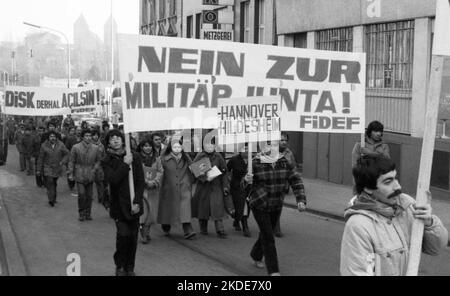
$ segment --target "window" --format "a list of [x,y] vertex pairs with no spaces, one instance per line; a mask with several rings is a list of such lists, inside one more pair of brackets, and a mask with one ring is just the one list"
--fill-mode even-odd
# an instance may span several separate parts
[[265,6],[265,0],[257,0],[255,3],[255,39],[255,43],[260,44],[264,44],[265,42],[265,19],[266,19],[265,15],[266,11]]
[[149,0],[149,4],[150,18],[150,23],[152,23],[156,21],[156,5],[155,0]]
[[352,26],[347,28],[330,29],[326,30],[318,31],[315,34],[315,38],[316,42],[315,47],[316,49],[325,50],[336,51],[353,52],[353,30]]
[[186,26],[186,37],[188,38],[192,38],[193,26],[193,17],[192,15],[187,17]]
[[449,172],[450,155],[448,152],[435,150],[434,152],[431,176],[430,185],[434,187],[446,190],[449,190]]
[[163,19],[166,18],[166,12],[165,14],[166,8],[166,0],[160,0],[159,3],[159,19]]
[[148,16],[149,8],[149,4],[148,0],[144,0],[142,3],[143,7],[142,8],[142,21],[141,25],[147,25],[149,22]]
[[243,28],[244,28],[243,33],[243,41],[245,42],[249,42],[250,24],[249,20],[250,18],[250,11],[249,7],[250,2],[248,1],[243,3],[243,11],[240,12],[243,13],[244,17]]
[[196,39],[200,39],[201,30],[202,14],[203,13],[199,13],[197,14],[196,15],[196,21],[195,28],[196,26],[195,37]]
[[365,50],[367,54],[367,88],[373,88],[398,89],[412,89],[412,81],[413,75],[412,71],[413,63],[414,39],[414,21],[405,21],[401,22],[370,25],[365,27]]
[[177,14],[176,11],[176,0],[170,0],[169,5],[169,16],[173,16]]

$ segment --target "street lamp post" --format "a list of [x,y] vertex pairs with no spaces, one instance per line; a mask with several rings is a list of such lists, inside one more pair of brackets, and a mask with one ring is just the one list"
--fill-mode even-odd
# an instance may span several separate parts
[[51,31],[55,32],[61,35],[65,38],[67,45],[68,58],[67,62],[68,80],[67,86],[70,88],[71,72],[71,67],[70,60],[71,62],[70,44],[68,39],[66,35],[62,32],[48,27],[42,26],[37,25],[25,22],[22,24],[40,29]]

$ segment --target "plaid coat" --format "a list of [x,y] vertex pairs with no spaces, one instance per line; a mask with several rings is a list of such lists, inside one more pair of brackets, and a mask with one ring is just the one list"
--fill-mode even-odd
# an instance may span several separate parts
[[296,198],[297,202],[304,202],[306,205],[306,197],[303,182],[300,174],[296,171],[294,166],[283,156],[276,162],[273,164],[261,163],[261,159],[257,156],[253,161],[253,183],[251,186],[251,192],[249,204],[252,209],[256,209],[268,212],[279,210],[283,207],[283,200],[286,193],[286,187],[290,185]]

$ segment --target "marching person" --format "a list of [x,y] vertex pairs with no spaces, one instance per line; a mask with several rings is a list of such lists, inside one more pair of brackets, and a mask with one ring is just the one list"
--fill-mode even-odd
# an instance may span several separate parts
[[23,144],[22,140],[25,136],[25,124],[21,123],[19,126],[19,128],[16,132],[14,137],[14,141],[16,145],[17,149],[19,153],[19,159],[20,171],[25,171],[26,169],[26,161],[25,157]]
[[226,216],[226,211],[234,216],[234,208],[229,193],[230,193],[229,182],[226,172],[226,163],[222,155],[215,150],[215,139],[214,137],[210,143],[204,144],[204,151],[197,154],[194,162],[200,161],[203,158],[209,158],[212,168],[217,167],[222,174],[212,180],[208,180],[204,174],[197,179],[197,185],[192,202],[192,216],[199,219],[200,228],[201,234],[206,235],[208,234],[208,221],[210,218],[214,221],[216,232],[218,237],[223,239],[228,238],[224,228],[223,220]]
[[382,155],[390,159],[390,150],[388,145],[382,140],[383,136],[384,128],[383,124],[378,121],[372,121],[368,126],[365,133],[365,148],[361,147],[361,142],[357,142],[354,147],[352,151],[352,167],[354,167],[360,157],[367,155],[378,154]]
[[57,188],[57,180],[63,172],[63,167],[67,161],[69,154],[69,152],[63,143],[57,139],[57,133],[54,131],[50,131],[48,134],[48,139],[41,145],[39,154],[38,163],[38,169],[36,173],[39,176],[44,176],[45,185],[47,189],[47,193],[50,206],[53,208],[56,202],[57,194],[56,186]]
[[[432,214],[432,210],[430,204],[420,207],[415,205],[415,199],[401,192],[401,186],[396,178],[397,174],[395,163],[385,156],[372,154],[361,157],[353,169],[353,174],[358,195],[351,200],[349,208],[345,212],[346,221],[341,246],[340,271],[342,275],[388,276],[399,275],[406,275],[410,245],[413,219],[421,219],[425,226],[422,244],[422,252],[431,255],[437,255],[448,243],[448,232],[438,217]],[[427,192],[429,199],[431,199],[431,193]]]
[[[68,150],[71,151],[74,145],[79,144],[77,143],[81,142],[79,137],[77,137],[76,133],[76,129],[74,126],[70,126],[69,128],[67,137],[65,137],[64,142],[65,145]],[[69,179],[69,170],[67,167],[67,180],[70,191],[73,191],[75,187],[75,181]],[[79,196],[73,192],[71,194],[74,196]]]
[[44,128],[41,126],[39,126],[36,133],[35,134],[35,143],[34,147],[35,151],[35,179],[37,187],[41,188],[46,186],[45,185],[45,181],[43,176],[42,175],[38,175],[37,172],[39,170],[38,163],[39,156],[41,145],[42,147],[41,137],[43,136],[44,132]]
[[70,154],[69,169],[69,180],[75,180],[78,194],[78,199],[79,221],[92,220],[91,211],[92,206],[93,186],[96,171],[100,165],[101,155],[98,147],[92,143],[92,133],[88,128],[82,131],[81,136],[83,141],[73,146]]
[[182,141],[172,140],[161,157],[157,161],[156,168],[162,168],[163,173],[160,183],[159,202],[157,222],[162,225],[162,228],[166,236],[170,235],[171,225],[182,224],[185,239],[192,239],[196,234],[193,230],[191,222],[192,217],[191,212],[192,184],[194,180],[189,167],[192,162],[188,155],[183,150]]
[[[105,177],[111,190],[110,195],[111,200],[110,215],[115,221],[117,231],[116,234],[116,251],[114,255],[114,260],[116,267],[116,276],[135,276],[134,270],[139,228],[139,218],[142,214],[143,202],[144,176],[141,159],[138,154],[134,153],[130,155],[125,152],[125,142],[124,135],[117,130],[111,130],[107,135],[105,139],[108,145],[106,156],[101,162]],[[133,204],[131,204],[129,185],[129,177],[130,165],[132,168],[134,187],[134,195]]]
[[159,191],[162,175],[163,177],[163,170],[161,165],[158,166],[157,160],[159,157],[155,155],[151,141],[148,137],[139,144],[138,149],[143,165],[145,178],[145,185],[144,196],[149,206],[147,214],[141,216],[140,227],[140,231],[142,243],[147,244],[151,240],[150,233],[151,224],[152,225],[157,223],[157,216],[159,197]]
[[253,159],[253,174],[248,174],[244,177],[245,183],[250,184],[251,191],[249,204],[260,231],[259,236],[251,251],[250,255],[258,268],[264,268],[263,257],[269,275],[278,276],[280,275],[274,236],[274,229],[281,213],[281,209],[283,206],[283,200],[286,193],[286,185],[289,184],[292,189],[297,201],[297,209],[301,212],[306,211],[306,197],[303,182],[300,175],[295,169],[293,165],[286,159],[284,155],[279,153],[277,145],[276,150],[270,149],[266,149]]
[[155,156],[160,157],[166,147],[165,146],[162,142],[164,138],[164,136],[162,133],[156,132],[151,134],[151,140],[152,144],[153,152],[155,155]]
[[14,137],[16,130],[16,123],[12,117],[9,117],[7,121],[7,133],[10,145],[14,144]]
[[[289,149],[288,145],[289,139],[289,135],[285,132],[281,132],[281,138],[279,144],[279,151],[294,168],[297,169],[297,163],[294,156],[293,152]],[[280,223],[280,218],[279,218],[276,225],[274,232],[275,236],[280,238],[283,237],[283,233],[281,232]],[[286,189],[286,194],[290,193],[289,192],[289,187],[287,184]],[[281,214],[280,212],[280,216],[281,218]]]
[[[100,165],[96,167],[94,182],[96,187],[98,202],[102,204],[107,208],[108,208],[108,203],[109,197],[108,199],[107,185],[104,180],[104,174],[103,170]],[[100,140],[100,132],[96,129],[95,128],[92,132],[92,143],[97,147],[100,154],[100,160],[104,158],[106,155],[105,147],[103,145]]]
[[23,150],[22,151],[23,154],[25,159],[25,165],[27,169],[27,175],[33,175],[34,173],[34,163],[32,159],[35,154],[35,137],[32,133],[32,128],[28,126],[25,128],[25,132],[24,136],[20,139],[21,143],[20,144]]
[[[227,168],[231,175],[230,190],[235,210],[235,215],[233,225],[236,231],[243,231],[243,235],[246,237],[250,237],[251,235],[248,225],[249,210],[246,198],[247,197],[245,189],[241,185],[242,180],[247,173],[248,161],[248,152],[244,151],[239,153],[231,158],[227,164]],[[248,147],[247,143],[244,147]],[[247,208],[247,211],[244,210]]]

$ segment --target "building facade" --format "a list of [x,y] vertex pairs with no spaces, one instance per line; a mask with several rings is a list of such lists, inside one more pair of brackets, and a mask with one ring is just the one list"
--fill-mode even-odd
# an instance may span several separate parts
[[[377,119],[385,125],[385,138],[390,147],[392,157],[397,164],[400,180],[405,192],[414,194],[416,190],[425,117],[426,99],[430,68],[434,21],[436,6],[435,0],[239,0],[234,0],[234,6],[228,8],[234,13],[234,24],[217,25],[213,28],[233,30],[235,42],[243,42],[325,50],[359,52],[366,53],[366,118],[367,123]],[[360,140],[360,135],[304,133],[290,133],[290,145],[295,154],[297,161],[302,164],[304,177],[316,178],[340,184],[352,185],[351,166],[351,152],[355,143]],[[431,182],[433,198],[450,199],[450,141],[438,138],[436,143]],[[202,9],[221,9],[223,8],[203,6],[201,0],[175,1],[175,7],[179,7],[181,22],[176,36],[191,38],[201,38],[202,16]],[[162,3],[167,6],[173,1],[141,0],[141,7],[154,7],[145,13],[151,29],[141,21],[141,32],[150,32],[155,35],[168,35],[158,33],[159,22],[167,21],[168,14],[161,14],[165,18],[158,17]],[[442,130],[441,121],[437,131]]]
[[[366,123],[377,119],[385,125],[385,138],[391,149],[391,155],[397,165],[401,182],[405,192],[415,194],[419,169],[422,140],[425,122],[426,98],[430,70],[436,1],[420,0],[319,0],[314,1],[300,0],[277,1],[277,27],[280,46],[284,46],[341,51],[366,52]],[[303,172],[305,176],[343,184],[351,184],[351,151],[355,142],[360,140],[358,136],[303,133]],[[450,144],[448,140],[437,138],[436,142],[431,181],[431,190],[435,198],[450,200]],[[442,129],[441,122],[438,126],[438,132]]]
[[140,34],[147,35],[169,36],[176,37],[181,37],[182,27],[182,12],[183,0],[140,0],[139,30]]

